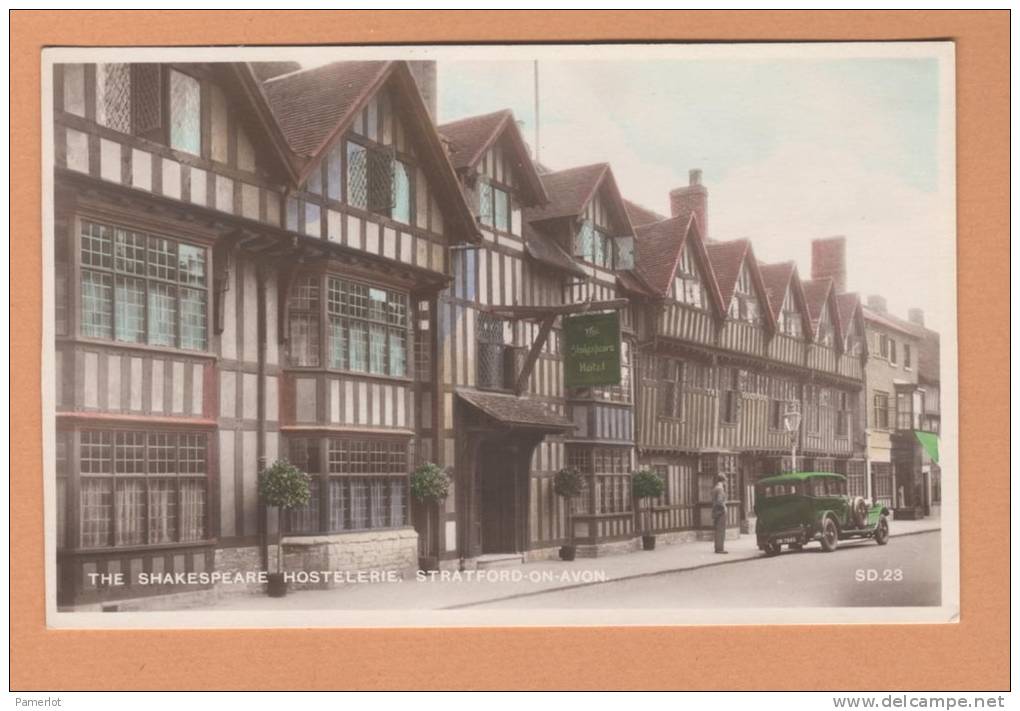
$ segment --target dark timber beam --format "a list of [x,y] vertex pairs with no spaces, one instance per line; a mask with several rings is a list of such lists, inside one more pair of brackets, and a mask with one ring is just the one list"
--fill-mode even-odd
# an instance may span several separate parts
[[625,298],[620,298],[606,301],[587,301],[578,303],[555,306],[525,306],[521,305],[509,306],[493,306],[483,307],[479,309],[498,317],[512,319],[540,319],[544,321],[546,317],[584,313],[590,311],[615,310],[628,306],[629,300]]
[[557,314],[548,314],[542,321],[540,329],[531,347],[515,383],[515,395],[520,396],[526,387],[531,373],[552,328],[556,318]]

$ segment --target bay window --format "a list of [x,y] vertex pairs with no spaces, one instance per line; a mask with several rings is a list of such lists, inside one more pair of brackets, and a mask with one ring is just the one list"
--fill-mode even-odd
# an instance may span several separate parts
[[311,496],[307,505],[288,511],[285,526],[289,533],[309,533],[338,532],[401,527],[408,525],[408,454],[406,440],[383,438],[356,439],[344,437],[295,437],[288,440],[289,459],[295,466],[309,474],[311,481]]
[[81,334],[87,337],[196,350],[207,349],[208,314],[207,257],[205,248],[145,233],[82,220],[80,227],[80,244]]
[[[318,367],[323,361],[329,368],[405,378],[408,371],[407,357],[409,320],[406,294],[372,286],[330,275],[306,274],[299,277],[292,283],[288,300],[288,332],[290,363],[295,366]],[[325,344],[320,344],[320,322],[325,324]],[[324,290],[326,299],[320,297]]]
[[199,541],[206,538],[207,476],[207,435],[203,433],[108,430],[84,430],[79,433],[79,477],[80,547],[87,548],[159,544]]

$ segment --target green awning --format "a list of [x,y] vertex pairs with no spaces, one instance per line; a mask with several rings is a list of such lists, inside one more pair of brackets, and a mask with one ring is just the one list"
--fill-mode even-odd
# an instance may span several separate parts
[[939,463],[939,440],[938,435],[929,432],[915,431],[915,435],[922,446],[934,463]]

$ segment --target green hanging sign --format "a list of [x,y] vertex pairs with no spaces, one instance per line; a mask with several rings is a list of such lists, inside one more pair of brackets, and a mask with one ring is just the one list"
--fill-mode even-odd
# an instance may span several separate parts
[[609,313],[587,314],[563,318],[564,356],[564,386],[570,388],[615,385],[619,385],[621,378],[621,344],[619,313],[614,311]]
[[920,431],[915,431],[915,435],[922,446],[932,460],[937,464],[939,463],[939,439],[937,435],[933,433]]

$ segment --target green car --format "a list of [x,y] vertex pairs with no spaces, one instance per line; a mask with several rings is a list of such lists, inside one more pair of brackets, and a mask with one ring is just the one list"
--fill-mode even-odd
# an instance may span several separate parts
[[880,545],[885,545],[889,538],[888,509],[881,505],[869,505],[864,498],[847,496],[847,479],[840,474],[819,472],[794,472],[762,479],[755,486],[756,535],[758,548],[770,557],[779,554],[784,544],[793,550],[799,550],[808,542],[818,540],[825,551],[830,552],[836,549],[840,540],[857,538],[862,539],[870,538]]

